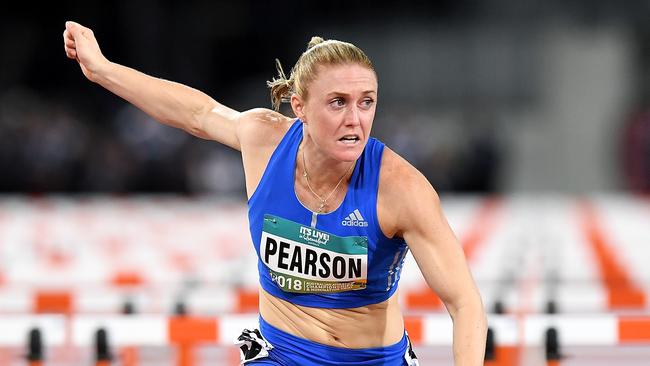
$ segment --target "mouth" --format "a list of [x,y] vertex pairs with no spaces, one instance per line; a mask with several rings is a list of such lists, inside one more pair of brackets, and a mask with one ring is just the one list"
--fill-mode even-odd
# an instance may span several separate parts
[[343,143],[344,144],[349,145],[353,145],[359,142],[360,141],[360,137],[358,135],[350,134],[351,135],[346,135],[340,138],[338,141]]

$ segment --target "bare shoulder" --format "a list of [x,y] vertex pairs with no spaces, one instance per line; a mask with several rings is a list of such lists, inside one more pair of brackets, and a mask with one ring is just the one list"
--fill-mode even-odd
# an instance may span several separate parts
[[439,198],[437,193],[423,174],[411,164],[392,150],[386,147],[383,154],[379,180],[378,201],[378,216],[381,227],[386,237],[401,236],[406,226],[416,218],[431,209],[437,210],[439,205]]
[[387,199],[400,199],[412,195],[416,197],[423,193],[433,194],[437,195],[435,191],[424,175],[415,167],[402,157],[389,148],[385,147],[382,159],[379,182],[380,194],[385,194]]
[[273,152],[295,120],[272,110],[261,108],[246,111],[241,113],[237,126],[237,130],[242,156],[242,160],[244,167],[248,197],[251,197],[260,181]]
[[238,125],[238,136],[243,147],[252,146],[260,147],[271,146],[276,146],[295,120],[280,113],[266,108],[256,108],[241,113]]

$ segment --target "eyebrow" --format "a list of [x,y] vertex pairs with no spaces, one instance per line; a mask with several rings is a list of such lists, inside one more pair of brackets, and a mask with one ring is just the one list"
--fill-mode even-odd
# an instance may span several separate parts
[[[351,94],[347,93],[334,91],[327,94],[326,97],[337,96],[348,96]],[[374,90],[365,90],[367,91],[363,91],[362,94],[374,94],[378,93]]]

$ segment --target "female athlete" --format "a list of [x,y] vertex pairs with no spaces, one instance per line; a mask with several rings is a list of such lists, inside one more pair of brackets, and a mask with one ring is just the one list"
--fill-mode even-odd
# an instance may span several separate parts
[[[161,123],[182,129],[195,136],[216,141],[241,152],[248,198],[250,231],[257,255],[260,284],[260,330],[245,330],[239,338],[243,361],[250,365],[418,365],[411,348],[398,302],[398,283],[405,255],[411,251],[427,283],[440,297],[453,320],[453,352],[456,365],[482,365],[486,336],[486,319],[480,297],[465,260],[463,252],[442,211],[438,195],[423,175],[400,156],[370,136],[378,98],[377,76],[371,62],[361,50],[350,43],[314,37],[287,77],[278,62],[279,77],[269,82],[274,110],[260,108],[239,112],[221,104],[202,92],[180,84],[149,76],[105,59],[91,29],[67,21],[63,35],[66,56],[77,61],[86,77],[141,109]],[[282,101],[290,102],[295,118],[277,112]]]

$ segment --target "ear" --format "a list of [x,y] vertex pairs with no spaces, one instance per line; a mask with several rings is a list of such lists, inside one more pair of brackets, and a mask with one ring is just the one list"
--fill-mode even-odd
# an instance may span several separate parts
[[303,100],[297,94],[293,93],[291,96],[290,101],[291,105],[294,115],[300,119],[301,121],[305,122],[305,105]]

